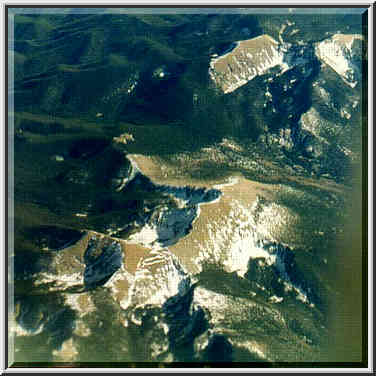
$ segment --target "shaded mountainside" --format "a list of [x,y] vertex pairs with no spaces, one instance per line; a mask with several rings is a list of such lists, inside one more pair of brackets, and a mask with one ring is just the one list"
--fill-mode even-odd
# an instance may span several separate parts
[[[352,201],[353,168],[361,166],[362,138],[362,52],[365,46],[359,16],[316,15],[178,14],[174,15],[120,14],[80,15],[67,12],[59,15],[15,15],[14,66],[15,79],[14,146],[15,249],[14,260],[15,311],[11,317],[12,332],[16,335],[16,357],[18,361],[93,361],[94,353],[103,362],[264,362],[274,365],[287,362],[325,361],[331,337],[330,318],[334,299],[344,298],[335,283],[339,255],[338,240],[344,239],[344,224],[349,218],[346,202]],[[330,56],[331,48],[337,53],[335,59]]]

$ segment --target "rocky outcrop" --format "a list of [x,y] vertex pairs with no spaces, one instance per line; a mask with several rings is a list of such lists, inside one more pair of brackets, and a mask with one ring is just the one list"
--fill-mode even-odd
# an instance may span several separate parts
[[121,268],[123,259],[123,252],[121,246],[117,241],[106,242],[102,246],[96,237],[92,237],[90,240],[84,255],[84,261],[86,265],[84,273],[84,284],[86,289],[96,288],[96,286],[105,284],[117,270]]
[[[216,84],[225,94],[234,91],[256,77],[267,73],[271,68],[278,67],[282,73],[287,70],[297,66],[306,64],[312,60],[313,55],[309,56],[304,53],[305,48],[303,44],[295,44],[285,43],[281,38],[279,43],[268,35],[264,34],[252,39],[235,42],[230,51],[219,56],[213,56],[210,65],[209,73],[212,79]],[[332,37],[315,44],[315,53],[318,58],[339,74],[346,84],[353,88],[356,86],[360,76],[361,43],[357,43],[364,38],[360,35],[335,34]]]
[[163,304],[162,308],[165,315],[165,320],[169,328],[168,336],[171,347],[188,345],[186,344],[192,344],[195,337],[201,334],[208,328],[208,320],[204,310],[199,306],[193,304],[194,286],[193,286],[183,295],[177,295],[170,298]]
[[298,121],[300,117],[310,106],[309,95],[312,79],[316,76],[319,68],[317,60],[311,58],[313,49],[309,46],[300,46],[296,53],[301,54],[301,63],[291,69],[280,75],[276,75],[269,78],[266,89],[266,99],[264,113],[267,122],[271,130],[278,129],[284,126],[289,126],[290,129]]
[[[255,38],[247,40],[235,42],[235,47],[229,52],[211,60],[209,72],[210,76],[217,86],[226,94],[234,91],[247,83],[256,77],[266,74],[275,67],[277,76],[297,66],[302,66],[301,73],[305,78],[311,75],[312,70],[306,66],[312,59],[312,55],[307,52],[307,47],[303,45],[294,45],[280,41],[276,41],[268,35],[262,35]],[[292,77],[292,81],[295,81]]]
[[[117,270],[121,267],[123,258],[123,252],[120,243],[114,240],[100,236],[86,234],[85,238],[69,247],[63,249],[58,253],[53,256],[49,263],[44,263],[39,272],[34,275],[35,285],[42,289],[45,288],[49,291],[61,291],[80,292],[105,284]],[[84,242],[88,242],[86,248]]]
[[361,48],[363,36],[356,34],[335,34],[330,38],[326,39],[316,44],[315,52],[319,59],[332,68],[341,78],[347,85],[353,88],[357,85],[361,77],[361,65],[362,53]]
[[150,254],[140,260],[138,264],[129,289],[129,295],[128,300],[120,303],[123,308],[144,306],[148,305],[161,306],[169,299],[174,296],[178,299],[183,296],[185,296],[192,286],[192,282],[190,274],[183,268],[176,256],[166,249],[166,250],[151,251]]
[[[194,354],[193,345],[194,340],[208,329],[210,317],[209,312],[194,301],[194,293],[196,284],[192,282],[192,277],[182,266],[177,258],[167,250],[163,251],[152,251],[150,256],[140,262],[130,289],[129,300],[122,306],[125,314],[127,327],[132,327],[132,331],[142,330],[146,339],[146,352],[150,351],[152,360],[163,359],[167,356],[172,356],[175,361],[182,361],[193,358]],[[153,342],[158,339],[158,346]]]
[[267,35],[262,35],[255,38],[243,41],[235,42],[235,47],[229,52],[223,55],[213,58],[210,63],[210,68],[209,72],[211,77],[218,87],[225,93],[229,93],[242,86],[254,78],[259,75],[265,74],[269,69],[278,65],[283,65],[284,54],[282,49],[274,39]]
[[294,259],[295,255],[293,251],[287,247],[280,244],[260,242],[259,246],[266,250],[265,257],[250,258],[248,265],[248,272],[243,276],[252,282],[258,291],[267,295],[271,302],[278,303],[282,301],[286,296],[291,296],[312,307],[316,306],[312,301],[317,302],[317,296],[312,292],[307,292],[305,288],[308,285],[304,279],[297,266]]
[[139,221],[136,226],[141,230],[130,236],[129,241],[133,242],[156,249],[165,247],[177,243],[179,239],[187,235],[192,229],[192,224],[198,213],[198,208],[195,206],[184,208],[171,208],[164,206],[156,209],[141,222]]
[[221,195],[221,191],[217,189],[196,188],[188,186],[182,187],[176,187],[172,186],[155,184],[149,179],[140,173],[139,172],[129,184],[130,189],[135,186],[140,186],[147,191],[160,193],[171,198],[173,203],[168,206],[164,205],[158,206],[148,213],[144,213],[144,216],[137,219],[134,224],[134,228],[139,228],[139,230],[130,236],[129,241],[137,243],[155,249],[160,249],[177,243],[179,239],[187,235],[192,229],[192,224],[199,214],[199,205],[206,203],[213,202],[219,199]]

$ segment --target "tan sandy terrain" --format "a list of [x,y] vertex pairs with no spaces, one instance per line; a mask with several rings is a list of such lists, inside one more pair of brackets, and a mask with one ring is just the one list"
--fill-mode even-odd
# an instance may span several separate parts
[[196,261],[200,252],[199,244],[206,244],[208,240],[209,224],[218,224],[226,221],[232,208],[231,203],[235,201],[246,207],[250,207],[255,201],[258,195],[270,199],[273,195],[273,185],[264,184],[250,181],[242,177],[238,177],[236,182],[232,185],[225,186],[221,188],[223,194],[218,202],[200,205],[200,214],[193,225],[193,229],[190,234],[183,238],[176,244],[168,248],[178,256],[184,266],[191,272],[198,272]]
[[188,176],[185,172],[185,168],[179,169],[165,162],[161,158],[137,154],[128,154],[127,158],[134,162],[142,173],[151,179],[156,184],[161,184],[175,186],[183,186],[190,185],[198,187],[209,187],[215,184],[225,183],[226,179],[218,180],[209,180],[195,179]]
[[276,185],[272,184],[265,184],[249,180],[240,175],[232,177],[231,179],[203,180],[194,179],[184,176],[184,170],[181,170],[181,176],[177,178],[175,169],[157,158],[140,155],[132,155],[128,157],[136,163],[141,172],[149,177],[157,184],[167,184],[177,186],[193,185],[199,187],[216,188],[221,190],[222,194],[221,198],[216,202],[201,204],[199,217],[194,221],[192,230],[187,236],[180,239],[178,243],[169,247],[169,250],[178,257],[184,267],[191,273],[195,273],[199,271],[195,260],[199,257],[200,250],[199,245],[206,243],[208,236],[209,224],[220,223],[225,221],[232,208],[231,203],[236,202],[246,207],[252,206],[258,196],[271,200],[276,189]]

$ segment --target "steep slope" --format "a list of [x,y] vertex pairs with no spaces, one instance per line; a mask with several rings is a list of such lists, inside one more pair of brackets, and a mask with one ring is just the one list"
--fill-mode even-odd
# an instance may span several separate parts
[[353,88],[357,85],[361,74],[360,69],[361,43],[357,43],[358,41],[363,39],[362,35],[340,34],[335,34],[330,38],[318,43],[316,47],[316,54],[321,60],[339,74],[346,84]]

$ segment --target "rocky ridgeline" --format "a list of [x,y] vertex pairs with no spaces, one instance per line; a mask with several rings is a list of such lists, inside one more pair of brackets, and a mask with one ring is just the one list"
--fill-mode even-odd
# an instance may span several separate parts
[[[358,41],[362,40],[362,35],[356,35],[336,34],[329,38],[315,44],[313,52],[312,50],[308,56],[304,51],[306,46],[302,43],[297,44],[285,43],[281,37],[279,43],[268,35],[265,34],[251,39],[234,42],[233,48],[228,52],[220,56],[214,55],[211,60],[209,72],[210,76],[215,83],[225,94],[230,93],[242,86],[246,84],[257,76],[265,75],[271,68],[279,67],[279,75],[296,66],[307,64],[316,57],[329,66],[352,88],[357,85],[357,81],[360,77],[360,66],[355,62],[360,60],[362,55],[361,49],[361,45]],[[309,72],[304,75],[308,76]]]
[[[76,341],[72,336],[80,327],[81,317],[96,310],[89,301],[91,294],[104,289],[106,296],[123,315],[123,326],[135,332],[150,332],[148,348],[151,360],[168,360],[183,361],[189,359],[219,361],[214,354],[224,352],[224,360],[231,361],[232,351],[240,351],[237,347],[238,338],[230,339],[223,328],[231,326],[229,313],[234,306],[250,319],[268,316],[267,321],[273,320],[274,325],[283,326],[283,318],[277,311],[246,300],[241,304],[235,299],[226,309],[221,302],[227,302],[230,298],[198,286],[196,278],[189,273],[179,259],[165,247],[176,242],[192,229],[191,225],[196,216],[199,203],[215,200],[220,197],[219,190],[194,189],[189,187],[181,188],[154,185],[154,189],[161,189],[167,194],[179,196],[182,207],[165,207],[157,209],[146,216],[139,232],[126,242],[88,231],[80,235],[73,233],[74,239],[65,246],[46,249],[49,257],[40,263],[38,270],[33,276],[34,284],[40,293],[61,292],[65,295],[68,307],[63,305],[57,312],[43,311],[36,307],[20,306],[15,332],[22,336],[37,335],[53,331],[54,348],[59,349],[67,346],[67,341]],[[314,308],[310,301],[314,295],[306,293],[309,287],[297,272],[293,252],[286,246],[268,241],[259,241],[251,236],[247,238],[252,228],[244,228],[244,233],[239,233],[243,255],[241,268],[245,271],[242,279],[248,281],[251,295],[263,297],[268,304],[279,304],[285,299],[299,299],[304,306]],[[145,183],[145,189],[152,189],[153,182],[137,173],[126,189],[133,184],[141,185]],[[52,328],[61,315],[67,316],[61,340],[56,339],[62,333]],[[246,345],[246,349],[257,359],[269,359],[253,346]],[[132,243],[147,245],[144,256],[132,252]],[[262,201],[257,205],[259,221],[262,216],[262,212],[271,203]],[[222,250],[231,253],[237,249],[231,246]],[[151,231],[154,237],[152,242],[146,242]],[[226,257],[223,261],[236,257],[237,253]],[[245,218],[255,214],[245,213]],[[225,320],[221,312],[225,309]],[[61,237],[66,239],[70,232]],[[131,262],[136,265],[132,271]],[[230,229],[233,235],[238,232]],[[242,215],[235,215],[240,220]],[[258,224],[252,222],[256,229]],[[81,297],[85,300],[79,304]],[[30,311],[32,316],[27,320]]]
[[209,75],[225,94],[230,93],[242,86],[257,76],[264,74],[271,68],[283,64],[284,56],[284,51],[274,39],[267,35],[261,35],[261,36],[248,40],[236,42],[235,47],[231,51],[226,54],[213,58],[210,63]]
[[[297,66],[305,65],[312,60],[312,51],[308,49],[306,45],[293,45],[289,43],[279,42],[276,41],[268,35],[262,35],[252,39],[241,41],[235,43],[236,47],[226,54],[211,59],[209,72],[210,76],[215,83],[225,94],[233,92],[258,76],[265,75],[275,67],[277,76]],[[306,77],[310,76],[310,70],[308,69],[302,73]]]
[[[41,291],[83,292],[102,286],[118,289],[117,284],[123,280],[127,282],[128,291],[118,302],[124,308],[132,306],[144,306],[148,304],[161,305],[171,296],[183,296],[192,285],[191,277],[179,260],[165,247],[175,244],[192,230],[192,223],[198,214],[196,207],[176,209],[163,206],[148,214],[137,232],[129,237],[126,241],[91,232],[84,233],[78,241],[75,233],[75,242],[63,249],[46,251],[46,257],[41,259],[35,273],[28,277],[34,279],[34,283]],[[207,263],[219,263],[228,272],[236,272],[241,277],[255,280],[257,288],[267,289],[272,296],[274,289],[263,276],[266,273],[279,281],[280,286],[277,290],[281,293],[283,286],[296,292],[298,298],[309,305],[311,301],[307,294],[304,277],[295,278],[297,270],[293,261],[294,255],[287,245],[280,244],[272,238],[287,224],[295,221],[293,215],[275,203],[259,198],[250,210],[235,203],[226,222],[220,224],[214,223],[208,224],[208,232],[210,236],[207,241],[200,244],[201,254],[194,262],[201,267]],[[130,253],[133,244],[144,247],[144,256]],[[135,269],[129,270],[130,261],[137,264]]]

